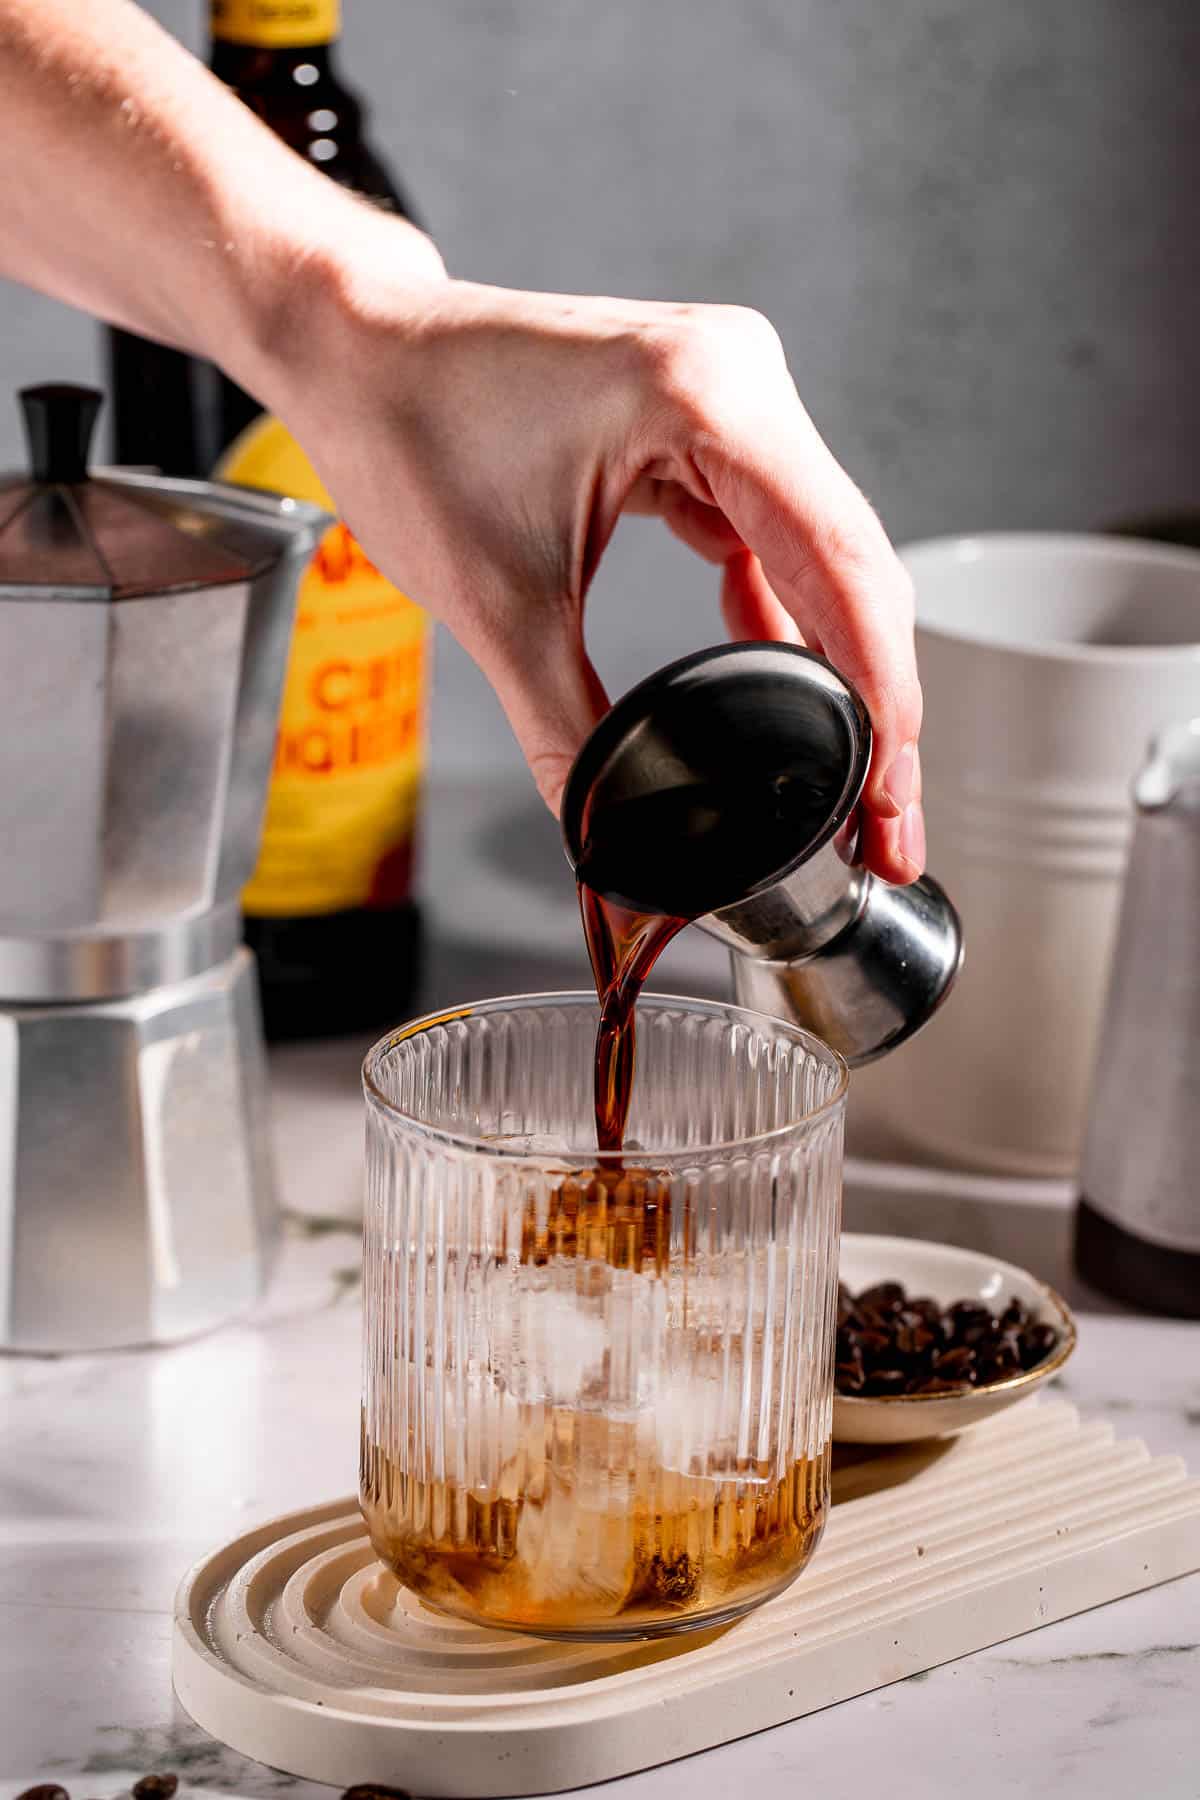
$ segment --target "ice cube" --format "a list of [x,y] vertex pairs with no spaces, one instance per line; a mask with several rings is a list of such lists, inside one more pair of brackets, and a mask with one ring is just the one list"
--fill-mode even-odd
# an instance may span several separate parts
[[524,1420],[519,1403],[504,1385],[484,1370],[464,1370],[461,1381],[453,1370],[424,1372],[424,1411],[411,1417],[415,1454],[434,1480],[447,1481],[481,1498],[496,1497],[501,1491],[503,1472],[519,1451]]
[[681,1362],[661,1372],[653,1398],[654,1459],[661,1470],[700,1477],[719,1467],[733,1450],[732,1438],[736,1422],[737,1393],[726,1393],[712,1359],[699,1367],[691,1362]]
[[602,1378],[607,1336],[602,1318],[546,1277],[548,1271],[522,1267],[508,1292],[493,1310],[490,1335],[491,1372],[522,1404],[578,1405],[584,1392]]
[[589,1261],[566,1264],[510,1266],[503,1281],[494,1278],[489,1289],[489,1339],[491,1372],[522,1402],[625,1415],[650,1403],[655,1370],[662,1359],[666,1322],[665,1285],[651,1277]]
[[524,1505],[517,1528],[516,1555],[523,1576],[523,1617],[546,1626],[576,1623],[582,1615],[594,1620],[618,1615],[633,1588],[635,1576],[635,1533],[632,1513],[617,1506],[599,1508],[582,1505],[576,1484],[551,1473],[543,1506]]

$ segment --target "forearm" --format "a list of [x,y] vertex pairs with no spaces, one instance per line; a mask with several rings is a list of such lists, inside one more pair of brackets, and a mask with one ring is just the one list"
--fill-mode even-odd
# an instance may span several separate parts
[[722,569],[722,606],[737,637],[806,638],[857,684],[876,728],[861,840],[867,865],[889,879],[911,880],[924,862],[911,587],[871,509],[821,441],[797,396],[778,337],[763,318],[737,309],[520,293],[450,281],[424,235],[353,198],[286,148],[128,0],[0,0],[0,103],[8,176],[0,191],[0,271],[143,333],[210,357],[283,421],[307,450],[342,516],[386,575],[437,613],[492,678],[547,800],[556,805],[569,762],[606,701],[584,647],[583,604],[592,573],[622,511],[657,511],[681,538]]
[[0,0],[0,75],[8,177],[0,190],[0,272],[130,329],[213,358],[262,398],[297,306],[358,263],[386,262],[397,281],[426,282],[441,276],[440,258],[424,235],[396,220],[385,220],[306,165],[130,0]]

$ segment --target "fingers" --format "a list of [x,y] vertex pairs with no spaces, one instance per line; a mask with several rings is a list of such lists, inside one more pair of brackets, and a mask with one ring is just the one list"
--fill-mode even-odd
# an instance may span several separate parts
[[862,813],[861,853],[867,866],[887,880],[899,885],[908,885],[922,873],[926,858],[925,828],[922,806],[919,752],[914,755],[915,777],[910,799],[897,817],[883,817],[878,812],[867,810]]
[[734,553],[725,564],[721,595],[722,612],[729,635],[736,641],[769,640],[800,645],[805,641],[792,617],[783,606],[767,582],[757,557],[744,549]]
[[871,508],[824,447],[797,402],[779,422],[773,414],[759,415],[752,444],[737,427],[718,436],[708,434],[693,456],[715,499],[745,544],[757,553],[766,582],[810,643],[814,639],[860,692],[873,721],[874,749],[865,795],[866,813],[875,817],[863,837],[868,865],[889,880],[911,881],[924,865],[915,748],[921,722],[921,698],[915,663],[911,586]]
[[708,561],[722,565],[734,551],[744,547],[738,534],[720,509],[694,496],[675,481],[646,478],[635,484],[623,506],[625,512],[651,514],[661,517],[675,535]]
[[[862,814],[861,850],[866,864],[885,879],[904,886],[921,874],[925,859],[924,825],[921,810],[921,778],[919,753],[913,745],[906,766],[902,764],[896,785],[908,794],[901,813],[888,819],[868,808]],[[722,586],[722,609],[730,636],[736,640],[760,639],[797,643],[805,642],[791,617],[769,585],[756,556],[744,550],[728,559]]]
[[579,636],[568,628],[561,635],[543,630],[533,644],[500,649],[478,660],[501,702],[540,793],[551,812],[558,816],[563,787],[575,756],[587,735],[609,708],[608,697]]

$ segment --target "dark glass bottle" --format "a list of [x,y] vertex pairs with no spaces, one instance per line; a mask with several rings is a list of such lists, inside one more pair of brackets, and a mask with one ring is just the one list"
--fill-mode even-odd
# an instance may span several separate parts
[[[417,972],[419,918],[410,891],[419,792],[427,628],[417,608],[384,581],[343,526],[334,526],[302,586],[259,866],[243,900],[245,939],[258,956],[265,1028],[270,1039],[331,1035],[394,1022],[410,1005]],[[212,0],[211,68],[286,143],[332,179],[405,218],[413,211],[364,137],[363,106],[342,82],[335,62],[340,0]],[[214,366],[123,332],[109,334],[115,460],[188,477],[213,475],[328,501],[301,451],[255,402]]]

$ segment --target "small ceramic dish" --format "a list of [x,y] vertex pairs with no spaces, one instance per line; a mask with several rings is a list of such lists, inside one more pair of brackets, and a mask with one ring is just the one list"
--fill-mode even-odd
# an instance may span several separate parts
[[1029,1309],[1035,1322],[1051,1325],[1060,1334],[1057,1346],[1037,1366],[962,1394],[906,1394],[872,1397],[833,1396],[833,1437],[836,1444],[890,1444],[954,1434],[991,1417],[1029,1395],[1060,1371],[1075,1348],[1078,1333],[1070,1310],[1054,1290],[1028,1272],[992,1256],[948,1245],[887,1236],[845,1233],[841,1243],[839,1278],[854,1293],[883,1280],[899,1281],[911,1296],[930,1296],[943,1307],[961,1299],[976,1299],[997,1314],[1014,1295]]

